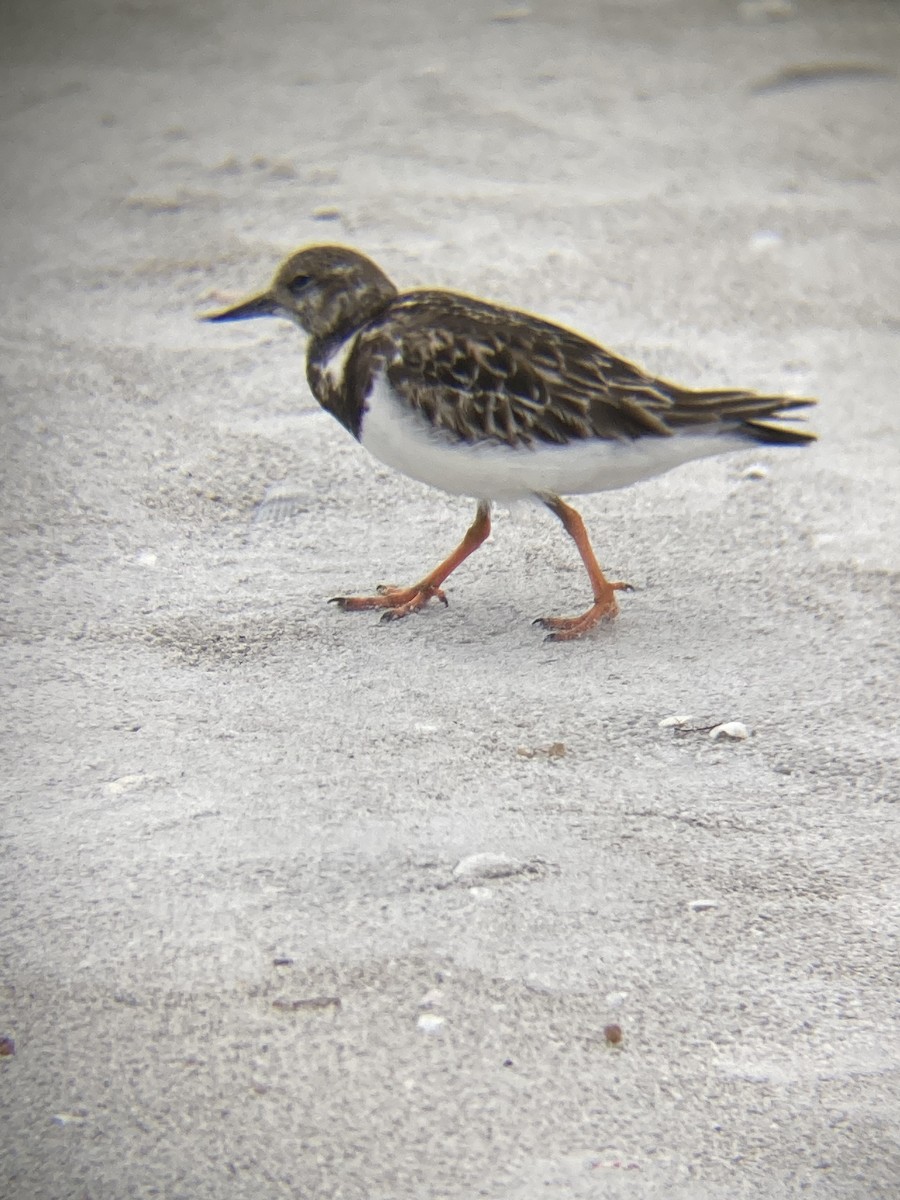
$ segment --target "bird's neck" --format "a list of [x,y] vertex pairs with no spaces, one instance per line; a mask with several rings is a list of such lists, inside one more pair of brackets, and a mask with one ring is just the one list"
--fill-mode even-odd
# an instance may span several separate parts
[[319,404],[329,412],[358,439],[366,388],[348,368],[361,325],[349,325],[325,337],[310,337],[307,347],[307,377],[310,388]]
[[311,329],[307,349],[307,377],[311,390],[322,407],[333,414],[355,437],[359,437],[364,403],[370,382],[368,372],[353,354],[358,335],[384,316],[397,294],[397,288],[385,277],[381,277],[370,286],[334,292],[319,311],[319,322]]

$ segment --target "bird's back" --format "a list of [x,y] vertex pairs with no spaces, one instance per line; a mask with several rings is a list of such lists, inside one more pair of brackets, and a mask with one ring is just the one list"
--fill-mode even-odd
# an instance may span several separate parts
[[572,330],[524,312],[495,305],[456,292],[419,289],[396,296],[360,333],[353,352],[348,381],[360,387],[383,371],[397,396],[437,427],[467,441],[495,440],[513,445],[541,443],[564,444],[589,439],[625,441],[647,436],[668,437],[680,430],[742,432],[754,440],[797,444],[814,439],[812,434],[776,423],[786,414],[815,401],[732,389],[691,391],[654,376]]

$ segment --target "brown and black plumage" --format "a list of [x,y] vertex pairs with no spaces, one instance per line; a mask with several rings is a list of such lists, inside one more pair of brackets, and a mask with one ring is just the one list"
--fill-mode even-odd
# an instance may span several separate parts
[[412,588],[382,588],[376,596],[338,598],[344,609],[379,608],[387,620],[407,615],[435,597],[445,599],[441,585],[454,568],[488,537],[491,502],[533,495],[554,511],[576,543],[592,583],[594,604],[578,618],[542,618],[552,640],[571,640],[617,611],[615,592],[627,586],[604,579],[580,517],[559,495],[622,487],[690,460],[755,444],[800,445],[815,439],[792,414],[815,401],[733,389],[693,391],[658,378],[572,331],[532,315],[448,291],[420,290],[401,293],[371,260],[342,246],[313,246],[297,252],[282,264],[268,290],[208,319],[219,322],[273,314],[293,320],[308,334],[307,377],[315,398],[378,458],[406,474],[452,493],[472,495],[478,502],[475,521],[456,551]]

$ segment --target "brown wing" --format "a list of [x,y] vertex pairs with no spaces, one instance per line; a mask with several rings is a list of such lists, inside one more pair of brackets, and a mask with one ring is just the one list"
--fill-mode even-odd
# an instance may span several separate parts
[[575,333],[535,317],[450,292],[420,291],[398,296],[377,321],[361,334],[357,352],[369,371],[383,369],[396,392],[438,428],[445,429],[467,441],[498,440],[513,445],[538,442],[563,444],[583,439],[630,440],[643,436],[670,436],[678,426],[736,425],[804,403],[740,391],[690,392],[653,377]]

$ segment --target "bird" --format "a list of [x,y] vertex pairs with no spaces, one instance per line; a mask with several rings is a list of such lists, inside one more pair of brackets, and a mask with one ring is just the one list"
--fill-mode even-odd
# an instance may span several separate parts
[[692,390],[655,376],[575,331],[532,314],[447,289],[400,290],[374,261],[349,246],[316,244],[299,249],[282,262],[266,290],[200,319],[216,323],[277,316],[293,322],[306,334],[306,377],[313,396],[376,459],[409,477],[448,493],[475,499],[475,517],[459,544],[440,564],[410,586],[380,585],[372,595],[343,595],[332,598],[342,611],[380,611],[382,621],[394,621],[419,611],[433,599],[446,604],[445,580],[489,537],[492,505],[527,498],[539,500],[557,517],[577,548],[590,582],[592,602],[580,615],[538,617],[549,641],[574,641],[618,613],[617,592],[634,590],[626,583],[605,578],[580,513],[562,498],[624,487],[696,459],[755,446],[802,446],[816,440],[794,413],[817,403],[811,398],[761,394],[745,389]]

